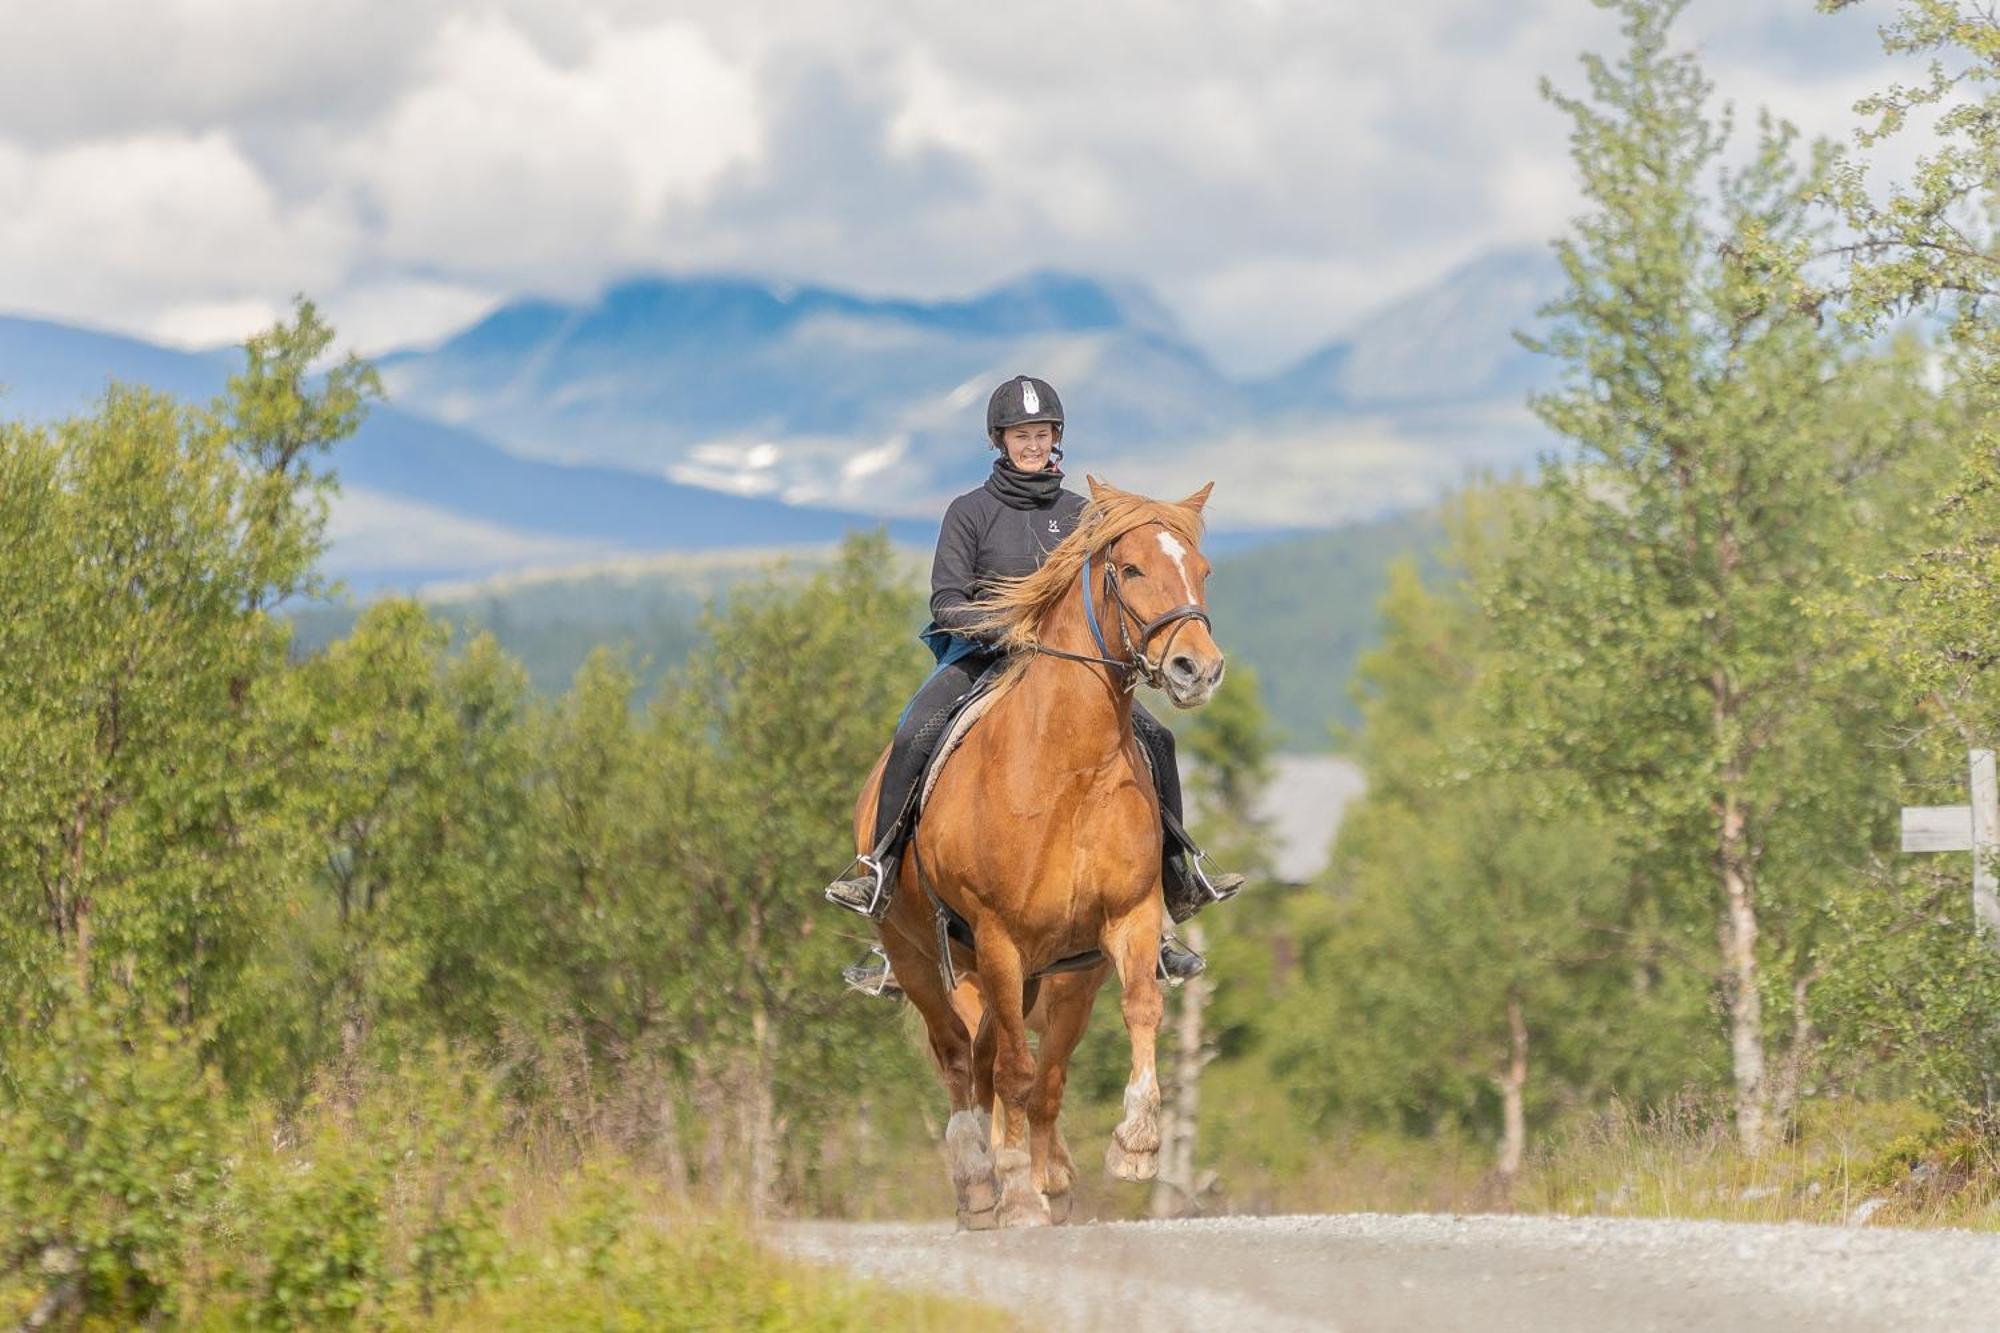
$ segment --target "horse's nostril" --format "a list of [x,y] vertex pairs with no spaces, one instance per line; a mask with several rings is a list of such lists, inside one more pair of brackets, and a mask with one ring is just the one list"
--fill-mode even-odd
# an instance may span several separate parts
[[1197,665],[1191,657],[1183,654],[1172,658],[1168,665],[1168,673],[1182,682],[1194,681],[1202,675]]
[[1216,661],[1211,674],[1209,682],[1211,687],[1219,687],[1225,674],[1225,660],[1219,657]]

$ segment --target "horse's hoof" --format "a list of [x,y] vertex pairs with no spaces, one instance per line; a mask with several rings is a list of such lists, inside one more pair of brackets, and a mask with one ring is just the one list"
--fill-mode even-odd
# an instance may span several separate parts
[[1105,1164],[1107,1173],[1120,1180],[1139,1182],[1152,1180],[1156,1177],[1158,1169],[1158,1149],[1146,1152],[1136,1152],[1125,1149],[1114,1140],[1106,1149]]
[[971,1181],[965,1186],[960,1207],[961,1213],[977,1213],[992,1214],[998,1202],[998,1192],[993,1181],[989,1178]]
[[1043,1197],[1048,1210],[1051,1223],[1058,1226],[1067,1224],[1072,1214],[1074,1201],[1073,1196],[1068,1190]]
[[1001,1228],[1037,1227],[1050,1225],[1052,1220],[1049,1203],[1038,1194],[1031,1194],[1025,1199],[1004,1199],[998,1210],[998,1223]]
[[962,1231],[983,1231],[995,1229],[999,1225],[996,1208],[990,1207],[982,1211],[971,1211],[961,1208],[957,1215],[958,1228]]
[[1074,1172],[1070,1164],[1051,1161],[1037,1174],[1038,1178],[1035,1182],[1037,1190],[1045,1196],[1052,1197],[1068,1193],[1073,1184]]

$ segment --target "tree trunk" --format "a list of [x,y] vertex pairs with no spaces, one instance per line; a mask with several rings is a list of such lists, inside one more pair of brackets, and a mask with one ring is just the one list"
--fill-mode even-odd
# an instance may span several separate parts
[[[1200,1187],[1196,1172],[1201,1071],[1211,1057],[1205,1046],[1205,1010],[1212,994],[1212,984],[1200,975],[1183,984],[1175,1007],[1172,1069],[1162,1106],[1162,1144],[1158,1172],[1151,1195],[1149,1212],[1155,1217],[1187,1216],[1197,1212]],[[1186,944],[1199,954],[1205,947],[1204,932],[1198,923],[1185,926]]]
[[775,1038],[764,1006],[760,1000],[754,1004],[752,1015],[753,1059],[749,1114],[749,1206],[753,1217],[761,1218],[768,1215],[778,1174],[776,1122],[773,1085],[775,1076]]
[[1724,897],[1725,913],[1718,930],[1724,970],[1723,995],[1728,1019],[1739,1139],[1743,1149],[1754,1156],[1765,1148],[1768,1097],[1757,948],[1759,929],[1746,851],[1744,820],[1737,793],[1738,776],[1733,769],[1725,775],[1720,804],[1720,826],[1716,859]]
[[[767,1215],[777,1177],[777,1140],[774,1097],[776,1041],[765,1003],[763,988],[754,977],[750,979],[752,1046],[752,1062],[748,1114],[749,1196],[748,1205],[753,1218]],[[748,914],[748,930],[744,944],[746,957],[754,963],[761,957],[763,926],[761,906],[753,901]]]
[[698,1122],[701,1126],[700,1157],[700,1187],[712,1203],[722,1198],[726,1160],[726,1106],[723,1091],[710,1058],[706,1053],[697,1053],[693,1074],[693,1095]]
[[1510,1046],[1508,1063],[1497,1081],[1502,1098],[1503,1133],[1496,1169],[1510,1192],[1523,1163],[1525,1152],[1525,1125],[1523,1092],[1528,1073],[1529,1038],[1521,1002],[1517,993],[1510,989],[1506,1002]]
[[690,1173],[680,1126],[676,1100],[677,1092],[670,1077],[663,1072],[658,1077],[656,1093],[659,1099],[658,1124],[658,1156],[670,1188],[678,1198],[687,1198],[690,1185]]
[[1772,1086],[1769,1102],[1769,1122],[1780,1134],[1784,1131],[1796,1106],[1805,1077],[1805,1072],[1817,1035],[1811,1021],[1807,1000],[1811,976],[1799,975],[1794,978],[1792,989],[1793,1017],[1791,1036]]

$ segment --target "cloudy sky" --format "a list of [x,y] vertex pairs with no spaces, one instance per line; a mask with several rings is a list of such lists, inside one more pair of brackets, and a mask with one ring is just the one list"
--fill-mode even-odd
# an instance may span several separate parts
[[[1264,370],[1326,339],[1377,302],[1487,248],[1547,238],[1571,211],[1563,121],[1537,98],[1538,73],[1575,85],[1577,51],[1612,41],[1611,24],[1586,0],[1105,0],[984,6],[921,0],[63,0],[0,0],[0,311],[47,315],[191,345],[229,341],[268,321],[296,290],[319,298],[350,338],[372,351],[440,336],[505,298],[532,291],[579,295],[633,271],[717,269],[911,296],[967,293],[1037,266],[1143,280],[1228,369]],[[1828,18],[1808,0],[1694,0],[1681,32],[1700,47],[1722,94],[1844,139],[1853,101],[1888,77],[1873,29],[1890,14],[1885,0]]]

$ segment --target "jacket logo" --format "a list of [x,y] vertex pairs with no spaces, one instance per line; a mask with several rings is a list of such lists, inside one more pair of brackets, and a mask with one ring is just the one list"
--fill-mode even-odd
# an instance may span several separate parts
[[1060,533],[1059,523],[1056,519],[1050,518],[1047,530],[1051,533]]

